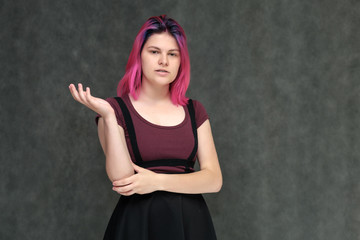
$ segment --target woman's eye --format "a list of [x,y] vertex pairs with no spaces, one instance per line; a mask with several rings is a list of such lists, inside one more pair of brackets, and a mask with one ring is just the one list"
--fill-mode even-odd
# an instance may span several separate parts
[[173,53],[168,54],[171,56],[177,56],[177,54]]
[[159,51],[154,51],[156,50],[150,52],[153,54],[157,54],[158,52]]

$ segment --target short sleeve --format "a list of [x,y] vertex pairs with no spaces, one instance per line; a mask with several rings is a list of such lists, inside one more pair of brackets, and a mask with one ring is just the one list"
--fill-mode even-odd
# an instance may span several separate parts
[[[122,112],[118,103],[114,97],[111,97],[106,99],[106,101],[111,105],[114,110],[116,117],[118,125],[119,125],[125,129],[125,123],[124,118],[122,114]],[[98,126],[98,121],[101,116],[102,115],[97,114],[95,118],[95,122]]]
[[194,109],[195,111],[195,115],[196,127],[199,128],[209,117],[204,106],[199,101],[195,100],[193,100]]

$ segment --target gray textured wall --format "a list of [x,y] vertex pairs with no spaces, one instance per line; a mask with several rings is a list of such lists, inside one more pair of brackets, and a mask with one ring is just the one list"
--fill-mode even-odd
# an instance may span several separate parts
[[67,85],[79,82],[91,87],[94,95],[105,98],[114,95],[117,83],[123,73],[134,38],[140,27],[148,17],[165,13],[174,18],[183,26],[188,36],[192,68],[192,81],[188,96],[201,100],[210,115],[215,140],[224,177],[224,186],[219,194],[205,194],[212,215],[219,240],[248,240],[310,239],[319,240],[360,239],[360,149],[360,111],[360,61],[360,2],[355,0],[329,1],[263,0],[223,1],[129,1],[8,1],[0,1],[1,84],[0,127],[1,134],[0,203],[0,239],[101,239],[118,197],[112,190],[104,169],[104,158],[97,136],[94,113],[72,100]]

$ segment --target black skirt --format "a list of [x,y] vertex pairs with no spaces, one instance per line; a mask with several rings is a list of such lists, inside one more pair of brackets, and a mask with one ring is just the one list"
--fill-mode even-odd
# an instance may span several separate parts
[[156,191],[151,193],[142,195],[136,194],[129,196],[121,196],[110,219],[105,233],[104,240],[213,240],[217,239],[212,221],[206,202],[201,194],[189,194],[175,193],[164,191]]

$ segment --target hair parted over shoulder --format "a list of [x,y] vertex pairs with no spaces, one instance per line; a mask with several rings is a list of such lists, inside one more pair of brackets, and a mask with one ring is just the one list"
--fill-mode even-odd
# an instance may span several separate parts
[[185,96],[190,80],[190,62],[185,33],[182,27],[174,20],[164,15],[158,16],[150,17],[141,28],[136,37],[127,63],[124,76],[120,81],[117,88],[117,95],[119,96],[130,93],[134,99],[138,99],[139,91],[141,87],[142,70],[141,61],[141,52],[146,41],[152,34],[166,32],[170,33],[176,39],[180,52],[180,67],[176,78],[170,85],[170,89],[171,101],[176,105],[186,105],[189,99]]

